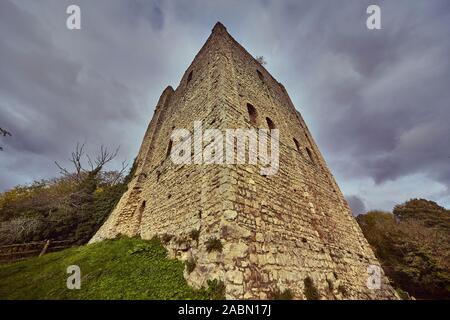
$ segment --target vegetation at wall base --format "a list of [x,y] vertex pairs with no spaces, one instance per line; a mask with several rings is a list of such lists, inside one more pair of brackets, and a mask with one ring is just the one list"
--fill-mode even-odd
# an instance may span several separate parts
[[[166,251],[157,238],[147,241],[134,238],[121,237],[114,240],[109,240],[85,246],[81,246],[10,264],[0,265],[0,299],[100,299],[104,300],[115,299],[188,299],[224,299],[224,285],[218,281],[210,281],[208,288],[196,290],[189,286],[183,276],[184,264],[177,260],[167,258]],[[71,265],[78,265],[81,270],[81,289],[69,290],[65,284],[69,275],[66,268]]]

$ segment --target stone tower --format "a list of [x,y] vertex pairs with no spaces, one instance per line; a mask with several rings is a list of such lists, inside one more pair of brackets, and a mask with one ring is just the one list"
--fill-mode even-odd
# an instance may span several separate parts
[[[367,282],[369,277],[368,266],[380,266],[362,233],[300,114],[296,110],[283,85],[275,80],[260,63],[232,38],[221,23],[216,23],[210,36],[185,73],[176,90],[169,86],[163,91],[145,135],[137,157],[137,169],[127,191],[107,220],[90,242],[95,242],[122,234],[148,239],[160,235],[172,256],[192,262],[196,266],[191,272],[185,271],[185,277],[194,286],[204,286],[209,279],[220,279],[226,284],[226,298],[265,299],[288,289],[299,299],[311,298],[307,291],[314,287],[323,299],[369,299],[396,298],[381,268],[381,289],[368,289]],[[279,171],[273,175],[261,175],[258,165],[250,164],[175,164],[169,155],[172,147],[171,136],[173,129],[182,128],[193,131],[194,121],[202,121],[203,128],[225,129],[277,128],[279,132]]]

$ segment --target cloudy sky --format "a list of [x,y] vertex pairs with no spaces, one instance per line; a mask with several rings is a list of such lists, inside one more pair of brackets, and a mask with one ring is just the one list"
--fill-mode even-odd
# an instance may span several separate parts
[[[450,22],[450,0],[381,0],[229,1],[69,0],[0,0],[0,126],[13,133],[12,137],[0,138],[0,144],[5,150],[0,153],[0,191],[38,179],[55,176],[59,173],[53,162],[66,160],[77,141],[86,142],[92,151],[102,144],[121,147],[119,161],[134,159],[160,93],[168,85],[177,86],[183,73],[207,38],[216,21],[221,21],[232,35],[254,56],[264,56],[270,73],[286,87],[294,103],[305,119],[345,195],[356,213],[371,209],[392,209],[393,205],[415,197],[424,197],[450,208]],[[82,15],[82,31],[71,31],[66,28],[66,8],[71,4],[80,5]],[[382,30],[368,30],[366,9],[369,4],[378,4],[381,8]]]

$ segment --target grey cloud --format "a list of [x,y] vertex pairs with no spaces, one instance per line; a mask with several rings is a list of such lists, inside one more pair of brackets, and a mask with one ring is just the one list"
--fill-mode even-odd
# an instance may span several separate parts
[[[431,196],[443,205],[450,206],[450,127],[447,123],[450,116],[450,6],[447,0],[417,1],[377,1],[382,9],[382,31],[370,31],[365,28],[366,8],[373,1],[270,1],[160,1],[78,0],[82,10],[82,30],[76,33],[65,29],[65,9],[72,1],[3,0],[0,4],[0,123],[15,135],[1,140],[6,151],[2,152],[0,189],[57,174],[52,161],[66,159],[76,141],[85,141],[93,148],[100,144],[121,145],[121,157],[132,161],[160,93],[169,84],[177,86],[183,73],[209,34],[215,21],[222,21],[233,36],[255,55],[263,55],[268,62],[267,68],[286,87],[298,109],[302,113],[344,192],[359,200],[368,180],[374,181],[376,190],[392,190],[392,182],[399,189],[409,189],[408,194]],[[418,184],[414,192],[404,184],[411,175],[443,186],[433,195],[428,194],[427,186]],[[364,199],[367,204],[378,207],[375,199],[365,189]],[[392,193],[386,192],[386,198],[396,197]]]
[[355,216],[366,213],[366,207],[362,199],[355,195],[349,195],[351,196],[346,196],[346,199],[352,211],[352,214]]

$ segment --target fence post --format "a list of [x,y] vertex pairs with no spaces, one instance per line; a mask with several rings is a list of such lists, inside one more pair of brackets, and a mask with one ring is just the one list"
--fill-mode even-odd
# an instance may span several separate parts
[[40,257],[45,254],[50,244],[50,240],[47,240],[42,250],[39,255],[39,257]]

